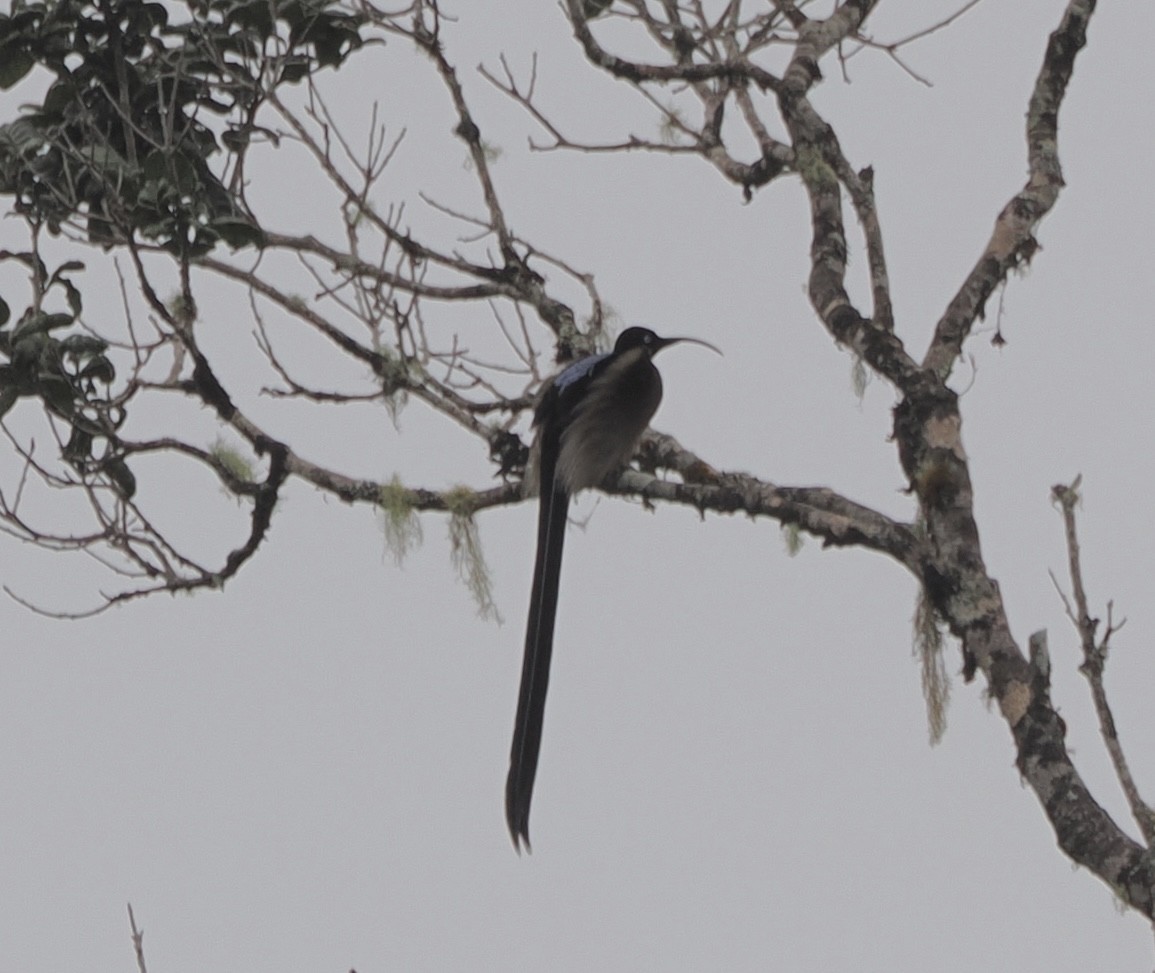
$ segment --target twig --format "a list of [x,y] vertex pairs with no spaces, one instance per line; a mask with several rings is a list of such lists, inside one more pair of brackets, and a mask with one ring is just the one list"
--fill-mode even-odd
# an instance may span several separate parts
[[138,927],[136,923],[131,903],[127,903],[127,908],[132,934],[132,940],[139,973],[147,973],[143,947],[143,929]]
[[1104,685],[1104,672],[1111,636],[1125,625],[1125,619],[1116,624],[1113,619],[1113,603],[1108,601],[1106,629],[1101,639],[1096,642],[1096,634],[1101,620],[1090,616],[1082,572],[1076,527],[1075,508],[1080,500],[1079,488],[1081,481],[1081,474],[1069,485],[1058,484],[1052,488],[1052,500],[1059,506],[1064,522],[1074,607],[1063,597],[1065,608],[1079,634],[1084,660],[1078,669],[1088,680],[1103,739],[1132,813],[1147,844],[1155,844],[1155,811],[1142,799],[1124,754]]

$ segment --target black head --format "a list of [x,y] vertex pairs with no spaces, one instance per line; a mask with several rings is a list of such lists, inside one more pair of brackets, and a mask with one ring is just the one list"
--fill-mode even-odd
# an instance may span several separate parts
[[682,337],[666,338],[661,337],[651,330],[644,327],[630,327],[621,333],[614,346],[614,353],[619,355],[627,351],[637,348],[643,349],[650,358],[663,348],[681,342],[687,342],[701,345],[721,354],[720,350],[710,343],[698,339]]

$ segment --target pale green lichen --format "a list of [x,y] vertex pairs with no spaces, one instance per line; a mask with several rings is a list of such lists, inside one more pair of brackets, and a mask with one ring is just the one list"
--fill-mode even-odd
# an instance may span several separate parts
[[361,226],[367,217],[376,217],[376,209],[369,200],[358,200],[346,203],[343,208],[343,217],[347,225],[355,229]]
[[664,107],[664,114],[659,125],[659,138],[662,144],[672,146],[681,144],[684,140],[686,123],[683,115],[679,108],[671,104]]
[[395,350],[383,344],[375,348],[381,360],[377,370],[385,397],[385,406],[396,429],[400,414],[408,401],[408,388],[411,382],[410,365],[405,359],[397,355]]
[[812,186],[836,189],[838,185],[836,174],[830,165],[823,157],[821,151],[812,146],[803,146],[797,150],[795,164],[796,169],[807,184]]
[[446,493],[444,498],[450,514],[449,533],[452,560],[460,578],[473,596],[480,616],[501,623],[502,619],[493,597],[490,575],[484,556],[474,515],[476,494],[467,487],[456,487]]
[[852,387],[855,395],[861,405],[863,401],[868,384],[869,384],[870,374],[866,367],[865,363],[861,356],[855,355],[853,361],[851,376]]
[[395,475],[389,483],[381,486],[378,501],[381,513],[382,527],[386,546],[399,568],[407,555],[421,545],[424,536],[420,520],[412,504],[412,495]]
[[920,658],[922,690],[926,702],[929,737],[932,745],[939,743],[945,734],[950,694],[950,681],[946,669],[944,658],[945,641],[938,617],[923,587],[920,586],[912,626],[912,639],[914,652]]
[[181,328],[186,328],[192,325],[197,319],[198,311],[195,301],[181,293],[176,293],[170,297],[166,303],[166,308],[177,326]]
[[501,159],[504,153],[504,149],[498,145],[481,139],[480,145],[485,159],[488,164],[492,164]]
[[255,475],[252,463],[247,457],[222,439],[218,438],[211,447],[210,454],[228,476],[243,483],[251,483],[255,481]]
[[[504,149],[500,146],[482,139],[478,142],[484,161],[487,166],[497,163],[502,157],[504,153]],[[467,171],[472,171],[474,168],[474,161],[471,155],[467,155],[462,163],[462,167]]]
[[794,557],[800,552],[803,546],[803,537],[799,525],[795,523],[785,523],[781,525],[781,531],[786,550],[789,556]]

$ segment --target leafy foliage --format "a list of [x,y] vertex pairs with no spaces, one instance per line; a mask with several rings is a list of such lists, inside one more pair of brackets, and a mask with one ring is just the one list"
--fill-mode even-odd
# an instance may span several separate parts
[[[255,112],[277,86],[299,82],[320,68],[339,65],[361,42],[358,17],[336,10],[334,0],[188,0],[180,20],[173,5],[131,0],[16,2],[9,14],[0,16],[0,88],[13,89],[38,66],[54,78],[42,99],[25,107],[21,116],[0,126],[0,196],[12,197],[11,209],[35,228],[79,236],[106,249],[123,246],[163,249],[183,261],[205,255],[221,243],[233,248],[263,245],[263,234],[243,199],[243,157],[256,132]],[[38,399],[50,415],[68,422],[72,429],[61,455],[78,473],[103,473],[125,497],[135,492],[135,481],[116,445],[116,431],[124,421],[124,405],[110,394],[116,373],[105,341],[78,327],[83,295],[70,276],[85,267],[77,260],[66,261],[49,274],[38,252],[1,252],[0,260],[18,260],[30,269],[32,300],[10,329],[10,303],[0,299],[0,405],[0,418],[21,399]],[[44,299],[60,291],[69,311],[47,312]]]
[[[7,413],[22,397],[39,399],[49,413],[68,422],[72,432],[62,451],[63,458],[80,473],[103,472],[126,497],[135,491],[135,480],[116,448],[115,432],[124,420],[124,412],[109,395],[116,373],[105,341],[74,327],[82,308],[81,293],[68,275],[85,269],[80,261],[66,261],[49,274],[42,261],[34,253],[0,251],[0,260],[16,260],[29,266],[42,296],[60,288],[71,311],[50,313],[30,306],[9,330],[7,304],[0,308],[0,353],[9,363],[0,365],[0,417]],[[57,333],[66,329],[73,329],[61,338]]]
[[[255,135],[254,114],[272,89],[301,80],[322,67],[335,66],[362,43],[358,17],[335,9],[334,0],[188,0],[188,19],[175,21],[166,5],[135,0],[16,2],[8,16],[0,17],[0,87],[11,88],[38,65],[55,77],[41,103],[30,106],[21,117],[0,127],[0,195],[12,195],[16,211],[40,221],[56,234],[70,221],[82,226],[89,240],[107,247],[135,239],[153,242],[179,256],[201,256],[221,242],[235,248],[261,245],[263,235],[244,205],[240,174],[244,152]],[[223,153],[226,165],[214,167],[209,162]]]

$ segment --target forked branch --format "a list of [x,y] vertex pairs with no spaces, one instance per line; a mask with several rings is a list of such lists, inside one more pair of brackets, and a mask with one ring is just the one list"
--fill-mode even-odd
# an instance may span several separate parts
[[1073,604],[1060,592],[1068,616],[1077,631],[1083,656],[1080,671],[1088,680],[1103,740],[1132,814],[1148,846],[1155,845],[1155,810],[1142,798],[1125,756],[1104,684],[1105,670],[1111,638],[1125,625],[1125,619],[1115,623],[1113,616],[1113,603],[1108,602],[1106,626],[1099,637],[1101,620],[1091,616],[1084,583],[1076,525],[1076,508],[1080,501],[1081,475],[1068,485],[1061,484],[1053,486],[1051,496],[1063,517]]

